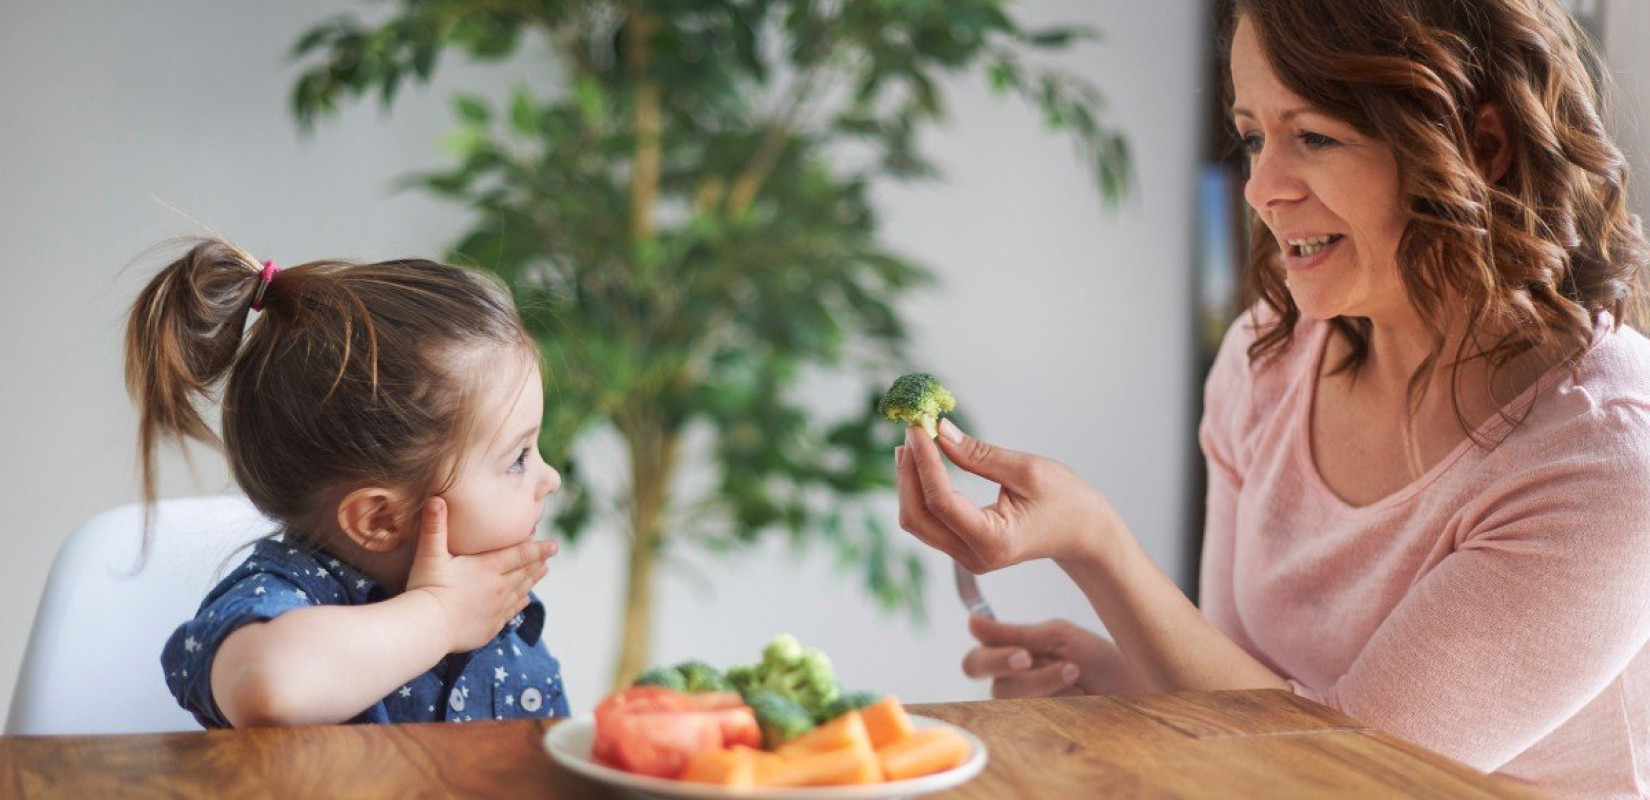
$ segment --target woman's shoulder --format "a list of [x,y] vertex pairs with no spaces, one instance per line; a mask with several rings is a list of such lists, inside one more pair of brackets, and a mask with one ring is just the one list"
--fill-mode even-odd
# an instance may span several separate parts
[[1628,324],[1616,325],[1606,316],[1597,326],[1593,343],[1577,364],[1569,382],[1588,391],[1600,404],[1650,404],[1650,339]]
[[1501,445],[1506,459],[1547,463],[1583,455],[1586,462],[1622,462],[1611,469],[1631,467],[1634,471],[1645,470],[1650,479],[1650,340],[1629,326],[1615,327],[1607,318],[1596,327],[1593,342],[1577,360],[1554,369],[1533,396],[1528,412]]
[[1210,385],[1223,391],[1241,388],[1243,393],[1273,394],[1284,390],[1303,374],[1310,374],[1322,349],[1323,338],[1330,328],[1327,323],[1302,316],[1294,324],[1287,337],[1275,347],[1251,355],[1254,345],[1281,324],[1280,314],[1261,301],[1240,313],[1227,329],[1210,372]]

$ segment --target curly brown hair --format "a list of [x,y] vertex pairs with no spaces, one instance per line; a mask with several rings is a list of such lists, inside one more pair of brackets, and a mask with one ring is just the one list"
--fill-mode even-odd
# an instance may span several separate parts
[[[1584,350],[1601,315],[1609,313],[1616,324],[1641,319],[1641,271],[1650,257],[1639,218],[1627,208],[1628,165],[1601,120],[1608,74],[1588,38],[1557,0],[1238,0],[1223,21],[1222,49],[1227,55],[1239,18],[1249,20],[1272,70],[1286,87],[1319,110],[1390,146],[1399,165],[1400,202],[1410,215],[1397,252],[1407,298],[1434,336],[1434,348],[1410,382],[1413,400],[1440,359],[1449,327],[1464,321],[1466,335],[1451,359],[1453,387],[1464,362],[1484,357],[1493,376],[1513,359],[1535,348],[1576,355]],[[1246,308],[1263,302],[1273,313],[1248,351],[1251,362],[1287,349],[1301,313],[1288,292],[1275,238],[1258,216],[1252,213],[1244,287]],[[1511,166],[1494,182],[1485,177],[1477,150],[1479,110],[1487,105],[1500,109],[1512,151]],[[1330,322],[1351,347],[1334,371],[1357,370],[1368,357],[1369,321],[1339,316]],[[1228,108],[1233,94],[1229,58],[1224,82]],[[1456,395],[1456,417],[1470,434]],[[1468,353],[1467,342],[1489,342]]]

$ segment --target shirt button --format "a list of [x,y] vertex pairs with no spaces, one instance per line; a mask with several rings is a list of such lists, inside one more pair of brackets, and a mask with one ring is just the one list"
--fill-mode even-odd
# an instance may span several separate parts
[[454,711],[461,712],[465,709],[465,701],[461,691],[455,688],[450,694],[449,699],[449,705]]
[[541,708],[543,699],[542,694],[537,688],[531,687],[527,687],[521,694],[521,707],[526,711],[530,713],[535,713]]

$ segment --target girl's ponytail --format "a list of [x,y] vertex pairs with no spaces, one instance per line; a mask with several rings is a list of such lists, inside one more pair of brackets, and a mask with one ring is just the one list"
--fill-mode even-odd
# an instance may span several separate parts
[[199,412],[196,401],[210,399],[210,392],[227,374],[240,348],[252,300],[262,282],[259,263],[241,249],[218,239],[198,240],[183,256],[169,264],[143,288],[132,308],[127,326],[125,370],[127,387],[139,410],[138,442],[143,500],[151,508],[155,498],[155,449],[161,438],[194,439],[221,449],[221,441]]

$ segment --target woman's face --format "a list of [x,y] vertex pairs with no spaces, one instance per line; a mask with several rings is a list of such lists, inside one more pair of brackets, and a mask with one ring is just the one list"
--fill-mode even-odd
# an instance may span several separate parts
[[1246,199],[1277,240],[1290,293],[1303,315],[1316,319],[1350,316],[1389,319],[1410,313],[1395,259],[1407,218],[1400,207],[1398,167],[1390,147],[1357,132],[1351,125],[1322,114],[1286,88],[1272,71],[1248,18],[1239,20],[1232,47],[1231,66],[1234,89],[1234,123],[1250,162],[1250,175],[1245,188]]

